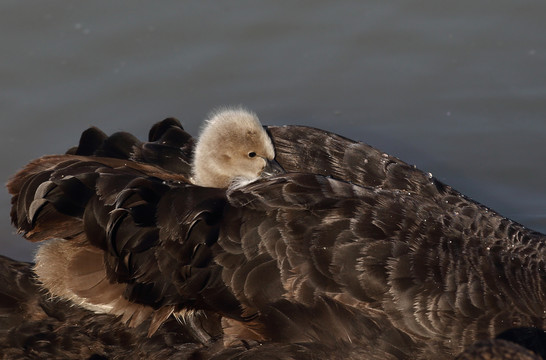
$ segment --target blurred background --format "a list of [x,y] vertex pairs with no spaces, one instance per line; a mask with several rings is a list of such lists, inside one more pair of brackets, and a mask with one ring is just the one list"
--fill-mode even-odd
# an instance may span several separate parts
[[[211,109],[224,105],[243,105],[257,112],[263,124],[303,124],[321,128],[370,144],[430,173],[472,198],[529,227],[546,233],[546,20],[546,1],[538,0],[390,1],[172,1],[152,2],[118,1],[69,2],[65,1],[27,2],[4,0],[0,3],[0,176],[3,182],[29,161],[42,155],[61,153],[78,142],[80,133],[92,124],[109,133],[124,129],[145,140],[150,125],[171,115],[180,119],[188,131],[197,136],[201,122]],[[4,188],[0,193],[0,253],[21,260],[32,260],[34,246],[15,234],[9,219],[10,197]]]

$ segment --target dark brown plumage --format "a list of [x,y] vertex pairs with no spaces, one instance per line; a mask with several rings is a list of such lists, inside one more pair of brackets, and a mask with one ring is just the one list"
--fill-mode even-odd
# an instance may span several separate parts
[[456,357],[455,360],[539,360],[543,358],[523,347],[514,343],[503,340],[490,340],[479,342],[467,349]]
[[[153,354],[155,359],[167,358],[186,359],[205,350],[201,343],[201,334],[195,331],[191,324],[182,324],[173,319],[168,321],[150,338],[146,337],[147,323],[135,328],[129,328],[114,316],[94,313],[76,306],[67,301],[51,299],[46,292],[40,289],[34,278],[30,264],[22,263],[0,256],[0,359],[111,359],[148,358],[148,354]],[[201,319],[200,326],[194,329],[205,329],[214,336],[219,336],[221,329],[217,318]]]
[[495,339],[480,341],[470,346],[463,352],[456,357],[455,360],[538,360],[543,359],[546,355],[546,332],[539,329],[522,327],[524,328],[512,328],[496,336]]
[[61,258],[62,268],[38,260],[37,271],[51,265],[56,273],[66,273],[66,281],[44,282],[46,288],[85,305],[112,306],[111,313],[121,315],[133,327],[151,319],[150,335],[159,330],[172,312],[190,316],[208,314],[222,317],[223,344],[237,346],[243,341],[285,344],[322,344],[333,353],[374,358],[448,358],[462,351],[465,346],[515,326],[545,326],[546,285],[544,236],[526,228],[469,199],[425,173],[371,147],[316,129],[292,126],[267,128],[275,147],[277,161],[288,173],[227,190],[198,187],[189,183],[192,140],[173,118],[153,126],[148,143],[142,143],[127,134],[104,135],[96,129],[88,130],[71,154],[39,158],[20,172],[7,185],[13,197],[12,220],[19,230],[32,241],[63,238],[43,247],[43,259]]
[[[35,281],[30,264],[19,262],[0,256],[0,359],[12,360],[17,359],[88,359],[92,360],[119,359],[171,359],[175,360],[196,359],[224,360],[231,359],[340,359],[361,358],[365,353],[357,347],[349,345],[336,347],[335,352],[330,348],[320,343],[294,344],[261,344],[254,342],[239,343],[226,348],[222,343],[220,322],[218,317],[199,318],[197,322],[185,323],[176,321],[173,317],[166,321],[153,336],[147,337],[147,322],[135,328],[128,327],[113,315],[97,314],[73,305],[66,301],[50,298]],[[203,342],[203,331],[212,336],[209,341]]]
[[[390,358],[379,352],[372,356],[356,345],[342,344],[332,347],[317,342],[293,344],[289,343],[267,343],[245,342],[226,347],[219,336],[203,343],[203,328],[212,334],[221,332],[218,317],[201,318],[199,322],[181,323],[171,318],[151,337],[147,336],[147,322],[135,328],[129,328],[113,315],[97,314],[73,305],[66,301],[51,299],[36,282],[30,264],[18,262],[0,255],[0,359],[121,359],[136,358],[159,359],[212,359],[216,360],[231,359],[335,359]],[[516,342],[493,340],[481,341],[469,347],[455,359],[474,360],[540,359],[519,343],[544,355],[544,332],[531,329],[513,329],[507,336],[501,337]]]

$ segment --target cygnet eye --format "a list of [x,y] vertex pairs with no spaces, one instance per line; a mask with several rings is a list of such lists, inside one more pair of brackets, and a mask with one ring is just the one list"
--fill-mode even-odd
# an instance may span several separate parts
[[248,155],[251,159],[252,158],[256,156],[256,153],[254,152],[249,152]]

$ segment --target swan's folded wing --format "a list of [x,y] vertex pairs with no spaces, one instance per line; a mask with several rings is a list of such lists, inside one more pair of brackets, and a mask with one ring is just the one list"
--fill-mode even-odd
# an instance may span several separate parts
[[[184,298],[181,294],[189,294],[180,289],[191,284],[195,276],[178,289],[176,279],[183,281],[183,272],[177,266],[185,259],[177,257],[193,250],[183,236],[163,244],[156,223],[156,208],[161,198],[169,199],[170,183],[177,185],[187,183],[183,176],[167,172],[154,166],[113,158],[85,157],[73,155],[43,157],[30,164],[13,178],[9,188],[13,195],[12,219],[20,231],[29,239],[35,241],[55,239],[40,247],[37,257],[36,270],[45,287],[55,295],[72,300],[96,311],[105,311],[123,315],[133,325],[138,325],[146,315],[152,314],[158,320],[153,324],[159,324],[174,311],[188,305],[189,309],[195,299],[190,297]],[[199,205],[187,199],[188,209],[196,209]],[[209,275],[206,270],[201,275],[201,281],[206,281]],[[204,214],[189,213],[190,217],[195,215],[194,221]],[[181,232],[193,230],[190,225]]]
[[142,142],[130,133],[124,132],[117,132],[109,136],[96,127],[92,127],[82,132],[78,146],[68,149],[67,154],[98,157],[125,159],[154,165],[167,171],[189,176],[191,172],[191,165],[195,141],[184,129],[178,120],[174,118],[168,118],[153,125],[149,133],[147,142]]
[[155,165],[168,171],[184,175],[189,178],[191,171],[191,166],[195,142],[193,138],[185,131],[179,121],[174,118],[168,118],[152,126],[150,131],[148,141],[134,147],[131,156],[131,160]]
[[[546,320],[543,312],[545,281],[542,270],[546,253],[546,246],[541,236],[461,196],[448,192],[442,194],[442,201],[406,191],[361,186],[319,175],[294,173],[263,180],[227,192],[229,203],[240,210],[239,221],[232,229],[226,222],[227,243],[231,249],[237,238],[247,255],[273,259],[279,270],[284,297],[309,306],[321,295],[354,307],[370,307],[384,311],[396,327],[416,337],[437,341],[439,346],[458,351],[465,345],[477,339],[485,339],[516,324],[543,326]],[[245,283],[244,293],[257,292],[250,285],[264,292],[262,284],[242,280],[240,271],[234,281]],[[520,256],[529,252],[538,257]],[[221,237],[218,242],[222,247],[225,240]]]
[[[174,247],[172,240],[168,246],[160,247],[159,230],[155,225],[157,201],[170,188],[166,183],[185,184],[189,175],[194,142],[176,119],[170,118],[154,125],[150,131],[148,142],[141,142],[130,134],[121,132],[108,136],[95,127],[83,132],[78,146],[69,150],[66,155],[47,156],[33,161],[11,179],[7,187],[12,195],[12,220],[19,232],[32,241],[56,239],[41,246],[37,256],[36,269],[44,285],[55,295],[72,300],[93,310],[120,314],[133,325],[137,325],[148,315],[153,313],[159,324],[175,310],[175,303],[180,308],[195,301],[190,297],[183,302],[172,299],[180,296],[172,284],[171,277],[157,270],[160,265],[163,271],[171,270],[166,264],[173,258],[164,248]],[[158,284],[153,281],[161,278],[170,280]],[[201,282],[209,276],[204,272],[201,276]],[[188,200],[188,206],[196,205]]]
[[276,159],[287,172],[295,172],[317,174],[334,178],[362,186],[381,188],[389,190],[403,190],[429,197],[435,197],[440,193],[444,192],[446,186],[432,176],[406,163],[395,157],[382,152],[364,143],[354,141],[333,133],[311,127],[299,126],[268,126],[267,130],[271,136],[276,152]]
[[[97,128],[91,127],[82,133],[78,146],[69,149],[65,155],[45,156],[33,161],[15,175],[7,184],[9,192],[13,195],[12,220],[20,232],[26,233],[28,238],[33,239],[32,234],[39,233],[38,240],[55,237],[75,236],[74,232],[68,226],[73,220],[64,216],[81,217],[82,207],[87,201],[97,176],[96,169],[100,168],[100,164],[112,167],[128,166],[139,170],[146,174],[184,181],[189,178],[191,171],[190,167],[194,142],[190,135],[185,132],[179,121],[173,118],[168,118],[155,124],[149,131],[149,142],[142,142],[129,133],[121,132],[108,136]],[[55,203],[55,208],[61,209],[48,220],[34,223],[36,215],[40,209],[42,218],[51,215],[52,211],[41,211],[47,203]],[[64,229],[70,235],[62,236]],[[40,223],[48,224],[44,227],[40,227]],[[70,177],[70,181],[66,181],[65,176]],[[177,178],[178,173],[183,178]]]

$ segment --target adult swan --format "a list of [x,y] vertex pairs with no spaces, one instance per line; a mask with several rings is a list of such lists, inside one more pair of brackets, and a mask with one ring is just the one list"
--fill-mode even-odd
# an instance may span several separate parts
[[[44,287],[53,295],[95,311],[119,315],[131,327],[148,321],[150,337],[172,315],[199,326],[199,319],[219,317],[224,345],[253,342],[294,344],[319,343],[339,354],[347,353],[374,358],[439,358],[458,354],[466,345],[516,326],[544,327],[546,316],[546,238],[469,199],[427,174],[367,145],[320,130],[299,126],[261,127],[255,115],[242,109],[225,109],[213,114],[196,144],[175,119],[167,119],[151,128],[149,142],[143,143],[123,132],[108,137],[94,127],[83,133],[79,146],[65,155],[46,156],[32,162],[12,178],[7,187],[13,196],[12,220],[28,240],[45,241],[37,254],[35,270]],[[201,330],[204,343],[208,332]]]

